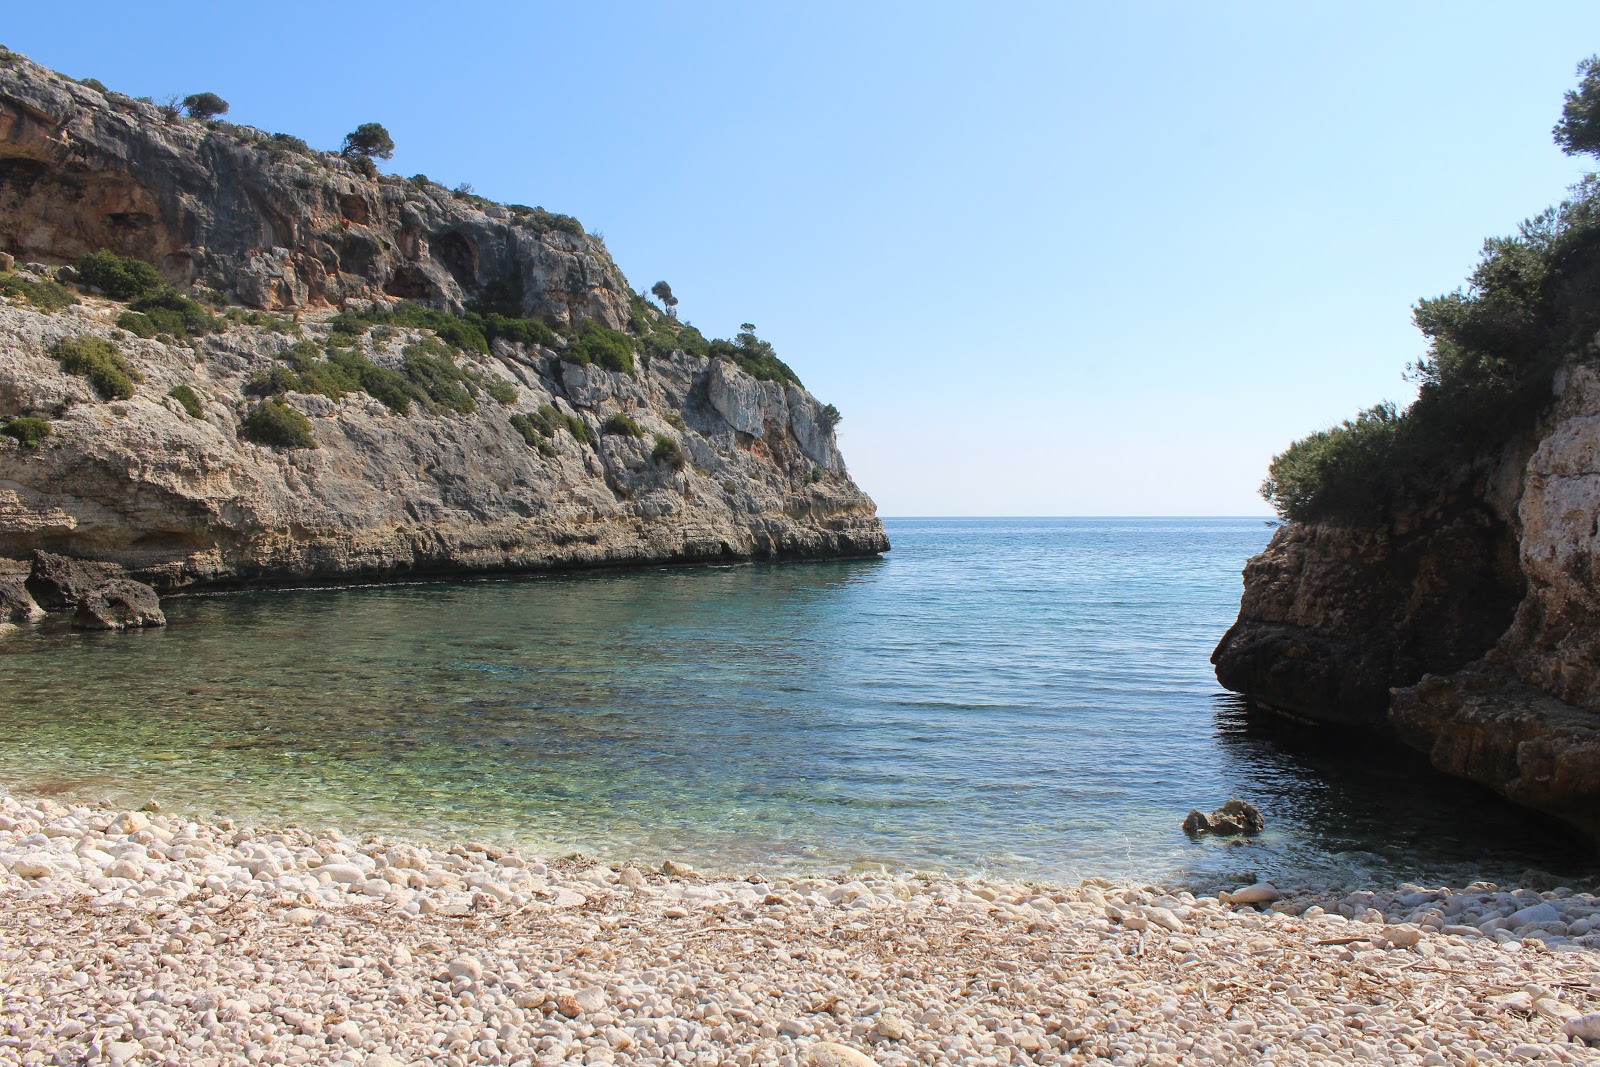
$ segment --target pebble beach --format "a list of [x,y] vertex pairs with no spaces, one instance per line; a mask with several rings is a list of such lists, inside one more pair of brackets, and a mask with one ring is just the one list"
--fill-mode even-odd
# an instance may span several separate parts
[[854,1065],[971,1064],[1443,1064],[1600,1063],[1600,973],[1600,897],[1570,888],[1394,886],[1348,894],[1302,886],[1029,885],[929,877],[774,877],[703,874],[679,863],[613,866],[538,858],[471,841],[441,847],[288,826],[276,830],[4,795],[0,800],[0,1063],[33,1065],[440,1064]]

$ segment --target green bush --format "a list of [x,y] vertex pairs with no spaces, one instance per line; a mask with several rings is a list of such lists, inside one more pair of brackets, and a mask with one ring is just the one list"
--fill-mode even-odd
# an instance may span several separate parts
[[707,354],[713,358],[734,363],[753,377],[762,380],[771,380],[800,385],[800,379],[783,361],[778,358],[772,345],[756,336],[753,332],[747,330],[739,333],[732,342],[720,338],[709,343]]
[[51,433],[51,426],[46,420],[31,416],[15,416],[5,421],[0,427],[0,433],[13,438],[26,447],[36,447]]
[[684,451],[678,441],[666,435],[656,434],[654,438],[654,446],[651,454],[654,461],[680,469],[685,465]]
[[218,117],[229,112],[229,103],[216,94],[209,91],[186,96],[180,103],[191,118],[204,122]]
[[449,353],[439,354],[420,342],[404,347],[403,352],[403,373],[421,389],[434,409],[446,409],[462,414],[469,414],[476,411],[476,404],[469,386],[470,379],[454,362]]
[[150,317],[140,312],[126,311],[118,315],[115,321],[117,326],[141,338],[148,339],[152,338],[162,331]]
[[821,421],[828,432],[834,431],[842,418],[842,414],[834,404],[830,403],[821,408]]
[[98,288],[114,299],[131,300],[157,292],[165,285],[153,265],[140,260],[118,256],[106,249],[81,256],[76,265],[78,277],[82,283]]
[[188,384],[181,384],[170,389],[168,395],[177,400],[187,413],[192,417],[198,419],[203,418],[203,406],[200,398]]
[[66,372],[86,377],[101,399],[127,399],[132,397],[138,376],[110,341],[96,337],[79,335],[62,338],[52,347],[52,353]]
[[637,422],[624,413],[618,412],[609,416],[605,421],[602,428],[602,433],[616,435],[622,435],[637,438],[642,437],[644,432]]
[[519,226],[541,233],[553,230],[565,232],[577,237],[583,237],[586,231],[575,217],[547,211],[541,207],[530,207],[519,204],[505,205]]
[[129,306],[132,311],[143,314],[162,332],[180,336],[197,336],[216,330],[217,319],[205,306],[169,287],[163,286],[156,291],[135,299]]
[[583,365],[598,364],[607,369],[633,375],[635,368],[634,363],[635,341],[627,335],[604,327],[592,320],[583,320],[576,329],[574,339],[563,354],[563,358]]
[[[1331,429],[1308,436],[1274,458],[1261,491],[1286,520],[1377,524],[1458,490],[1521,435],[1528,433],[1551,401],[1554,376],[1564,364],[1593,357],[1600,328],[1600,176],[1590,175],[1571,190],[1570,198],[1522,224],[1515,235],[1486,241],[1479,261],[1463,289],[1417,303],[1413,319],[1430,344],[1427,355],[1410,369],[1419,386],[1417,398],[1403,414],[1385,404]],[[1592,58],[1579,66],[1580,87],[1569,95],[1554,137],[1569,154],[1600,154],[1600,61]]]
[[498,377],[489,377],[484,380],[482,387],[491,398],[503,405],[509,405],[515,402],[518,394],[514,385],[510,382]]
[[53,313],[79,302],[78,298],[66,287],[52,280],[30,281],[18,278],[13,275],[0,276],[0,294],[22,299],[42,311]]
[[1392,404],[1382,404],[1359,414],[1357,418],[1299,440],[1273,459],[1260,492],[1285,518],[1297,521],[1330,520],[1367,521],[1385,515],[1393,489],[1402,420]]
[[252,409],[245,417],[241,425],[241,434],[249,440],[276,448],[317,448],[311,432],[311,423],[302,413],[278,399],[269,399]]
[[535,448],[547,457],[557,455],[557,451],[547,438],[552,437],[554,433],[545,433],[535,418],[526,414],[518,413],[511,416],[510,423],[529,446]]

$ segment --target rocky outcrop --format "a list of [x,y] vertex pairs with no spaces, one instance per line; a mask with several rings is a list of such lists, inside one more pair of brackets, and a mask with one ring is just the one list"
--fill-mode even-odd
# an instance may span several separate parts
[[26,580],[26,588],[38,605],[49,612],[75,606],[97,588],[110,581],[127,578],[124,570],[119,564],[76,559],[38,550],[32,553],[31,569]]
[[[0,245],[41,274],[99,247],[153,262],[174,285],[204,285],[239,303],[296,314],[251,326],[239,315],[203,337],[138,339],[115,326],[124,306],[86,291],[81,303],[53,314],[0,298],[0,419],[22,414],[49,419],[50,436],[33,446],[0,435],[0,557],[23,559],[36,550],[116,564],[163,591],[184,587],[391,579],[655,563],[857,557],[889,548],[873,503],[851,480],[838,450],[829,411],[799,385],[758,380],[735,365],[680,351],[639,356],[631,374],[568,358],[565,338],[548,347],[496,339],[490,352],[449,356],[475,382],[476,410],[457,411],[419,402],[400,413],[360,390],[282,398],[309,419],[314,448],[277,449],[246,439],[240,424],[255,402],[246,384],[284,364],[291,343],[328,341],[334,309],[404,298],[455,311],[486,293],[559,330],[583,320],[624,332],[641,330],[629,286],[600,241],[569,220],[387,176],[366,178],[342,160],[243,127],[185,120],[22,61],[0,71]],[[110,339],[137,378],[132,397],[105,402],[50,354],[69,335]],[[420,330],[381,327],[358,339],[362,356],[391,372],[405,366],[407,345],[439,343]],[[617,414],[630,417],[644,436],[603,431]],[[544,436],[528,420],[548,408]]]
[[627,323],[629,288],[599,240],[566,220],[567,230],[550,225],[550,217],[512,210],[433,185],[386,176],[368,179],[335,155],[305,149],[303,143],[228,123],[203,123],[167,114],[160,107],[84,85],[25,60],[0,69],[0,246],[25,263],[65,264],[100,248],[152,262],[176,285],[203,284],[259,309],[301,309],[396,297],[460,309],[469,294],[493,285],[519,292],[524,314],[560,324],[587,318],[619,330]]
[[149,585],[126,579],[119,579],[108,582],[92,590],[77,602],[72,624],[74,629],[87,630],[120,630],[166,626],[166,619],[159,606],[157,594]]
[[1379,530],[1287,524],[1246,568],[1240,616],[1212,656],[1220,682],[1270,708],[1310,721],[1367,728],[1391,735],[1427,754],[1434,766],[1493,788],[1517,803],[1557,816],[1600,839],[1600,417],[1600,369],[1580,364],[1557,375],[1552,402],[1535,433],[1485,464],[1480,476],[1448,502]]

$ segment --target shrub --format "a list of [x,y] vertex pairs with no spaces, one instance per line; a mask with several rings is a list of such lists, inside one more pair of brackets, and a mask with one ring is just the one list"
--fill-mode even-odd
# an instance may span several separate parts
[[198,419],[203,418],[203,406],[199,397],[189,385],[181,384],[169,390],[168,395],[177,400],[187,413],[192,417]]
[[107,295],[119,300],[132,300],[157,292],[164,284],[159,274],[151,264],[140,260],[118,256],[106,249],[83,255],[75,266],[80,282],[103,290]]
[[366,156],[357,155],[348,158],[349,165],[355,172],[368,179],[375,179],[378,175],[378,170],[374,162]]
[[530,207],[519,204],[506,205],[506,209],[512,214],[519,226],[541,233],[553,230],[564,232],[580,238],[586,234],[579,220],[571,216],[547,211],[541,207]]
[[538,449],[543,456],[556,456],[557,451],[547,438],[552,437],[553,433],[545,433],[540,423],[527,414],[518,413],[511,416],[510,423],[529,446]]
[[481,316],[481,330],[489,341],[500,338],[530,346],[555,347],[558,339],[555,331],[542,322],[532,319],[510,317],[496,312]]
[[54,345],[52,352],[66,372],[86,377],[101,399],[127,399],[132,397],[137,376],[111,342],[102,338],[80,335],[63,338]]
[[654,445],[651,455],[654,461],[680,469],[684,466],[685,460],[682,448],[678,441],[671,437],[661,434],[656,434],[654,438]]
[[503,405],[509,405],[515,402],[518,394],[514,385],[508,381],[497,377],[489,377],[483,384],[484,389],[492,399]]
[[575,338],[565,351],[564,358],[586,366],[595,363],[607,369],[630,374],[634,373],[634,357],[635,345],[633,339],[624,334],[609,329],[592,320],[583,320],[578,326]]
[[23,299],[39,310],[52,313],[79,302],[77,297],[66,287],[52,280],[29,281],[10,275],[0,278],[0,294]]
[[189,117],[202,121],[208,121],[229,112],[229,103],[216,94],[207,92],[186,96],[181,102]]
[[602,428],[602,433],[627,436],[636,438],[642,437],[644,432],[637,422],[624,413],[618,412],[609,416],[605,421]]
[[278,399],[269,399],[252,409],[245,417],[241,425],[241,432],[247,439],[275,448],[316,448],[309,420],[300,412]]
[[31,416],[16,416],[6,421],[0,428],[0,433],[13,438],[26,447],[36,447],[51,433],[51,426],[46,420]]
[[17,65],[22,62],[25,57],[21,54],[11,50],[3,46],[0,46],[0,68],[9,68]]
[[117,326],[141,338],[149,339],[155,337],[161,330],[150,317],[141,312],[125,311],[119,315],[115,321]]
[[830,403],[821,408],[820,420],[827,432],[833,432],[842,418],[842,414],[834,404]]
[[134,300],[130,305],[131,310],[145,314],[159,331],[179,336],[196,336],[215,330],[217,323],[216,317],[200,303],[169,287],[163,286],[154,292]]
[[800,379],[785,363],[778,358],[772,345],[756,336],[752,329],[743,329],[733,341],[719,339],[709,342],[707,354],[711,357],[733,363],[758,380],[772,380],[800,385]]
[[1386,513],[1393,488],[1393,477],[1401,420],[1392,404],[1382,404],[1359,414],[1357,418],[1305,437],[1274,458],[1260,492],[1285,518],[1296,521],[1376,519]]
[[106,86],[96,78],[90,77],[78,79],[79,84],[105,94],[109,92]]
[[441,408],[468,415],[476,410],[476,403],[466,383],[470,381],[446,351],[442,354],[431,350],[425,343],[416,343],[403,348],[403,369],[405,376],[420,388],[435,409]]

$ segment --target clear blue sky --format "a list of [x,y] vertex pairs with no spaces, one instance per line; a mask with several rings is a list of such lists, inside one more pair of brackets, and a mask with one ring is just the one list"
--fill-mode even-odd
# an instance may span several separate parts
[[1444,4],[693,3],[563,3],[144,5],[85,3],[8,5],[0,40],[40,62],[138,96],[213,90],[234,104],[230,118],[332,147],[360,121],[383,121],[399,144],[391,169],[571,214],[601,233],[635,287],[670,280],[688,319],[713,336],[753,320],[819,397],[842,408],[841,440],[853,472],[887,514],[1266,514],[1255,491],[1270,456],[1295,438],[1382,399],[1409,399],[1402,368],[1423,351],[1409,305],[1461,284],[1483,240],[1558,199],[1582,171],[1548,137],[1578,60],[1600,48],[1600,3]]

